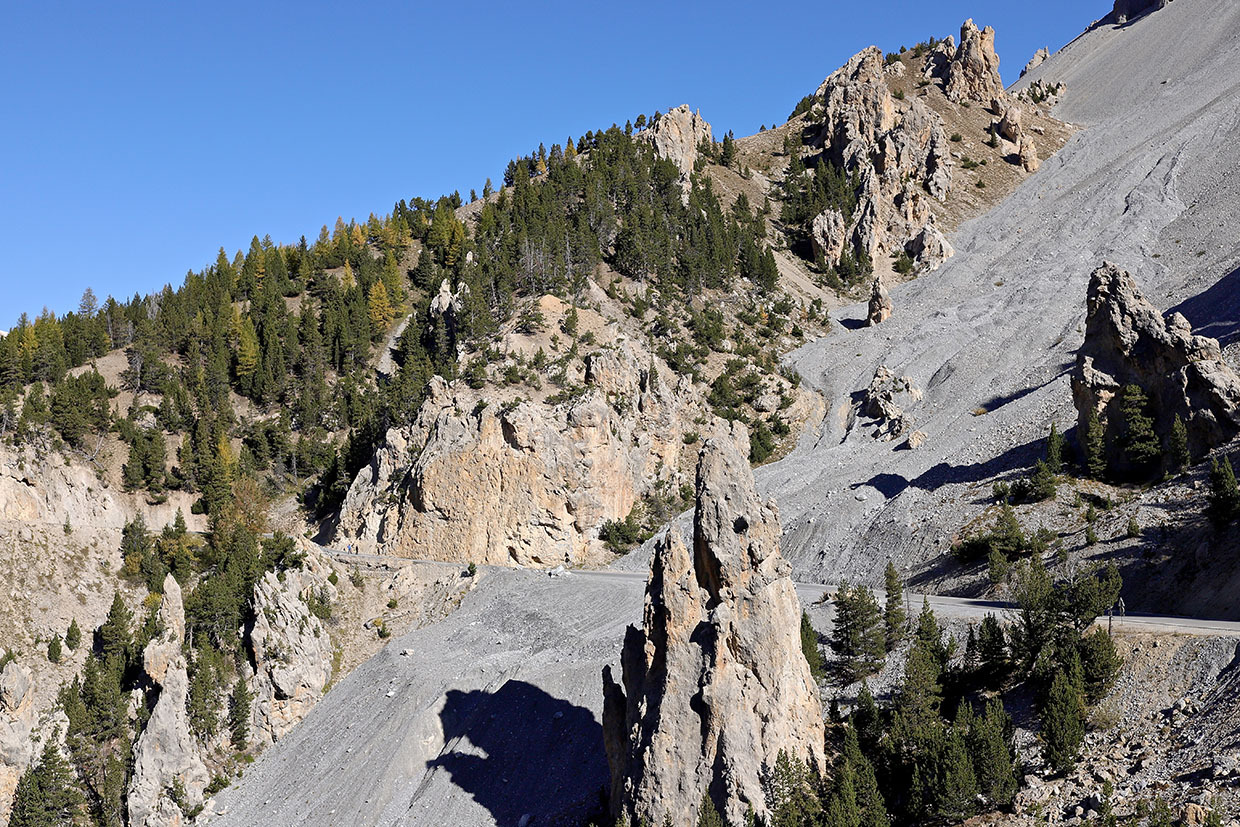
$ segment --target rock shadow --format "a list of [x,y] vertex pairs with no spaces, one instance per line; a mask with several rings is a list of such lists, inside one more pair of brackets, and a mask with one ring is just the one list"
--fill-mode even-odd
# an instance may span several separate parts
[[498,827],[516,827],[526,815],[530,825],[583,823],[602,812],[603,797],[610,782],[601,726],[592,711],[551,695],[540,688],[522,681],[509,680],[496,690],[449,691],[440,715],[445,745],[439,757],[427,762],[428,771],[441,768],[449,773],[453,783],[490,812]]
[[1240,339],[1240,266],[1222,277],[1211,287],[1171,308],[1169,312],[1178,312],[1184,315],[1192,325],[1194,333],[1219,340],[1220,346],[1226,346]]
[[834,320],[847,330],[853,331],[869,327],[867,319],[858,319],[845,317],[841,317]]

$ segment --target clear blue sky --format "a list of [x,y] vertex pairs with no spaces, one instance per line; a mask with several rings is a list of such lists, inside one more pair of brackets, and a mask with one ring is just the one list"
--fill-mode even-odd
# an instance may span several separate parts
[[717,131],[743,135],[784,119],[797,101],[855,52],[873,42],[888,51],[932,35],[957,34],[964,17],[995,27],[1004,80],[1011,83],[1036,47],[1064,45],[1110,8],[1110,0],[1043,0],[1032,13],[1027,0],[710,3],[476,3],[453,1],[356,5],[301,3],[9,3],[0,43],[6,121],[0,146],[0,330],[24,312],[72,310],[88,284],[101,298],[150,292],[212,262],[218,248],[246,248],[253,234],[291,243],[336,219],[386,213],[397,199],[480,189],[487,176],[498,182],[508,159],[538,147],[684,102],[700,109]]

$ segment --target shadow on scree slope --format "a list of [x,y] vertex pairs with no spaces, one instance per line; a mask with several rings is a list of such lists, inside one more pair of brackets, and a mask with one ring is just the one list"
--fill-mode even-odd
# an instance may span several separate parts
[[[526,814],[530,825],[579,824],[602,809],[604,791],[609,784],[609,771],[604,750],[602,730],[592,711],[555,697],[528,682],[509,680],[496,690],[449,691],[440,717],[444,733],[445,751],[427,764],[428,770],[441,769],[448,771],[454,784],[488,810],[499,827],[515,827]],[[461,751],[468,748],[462,741],[474,746],[469,753]]]

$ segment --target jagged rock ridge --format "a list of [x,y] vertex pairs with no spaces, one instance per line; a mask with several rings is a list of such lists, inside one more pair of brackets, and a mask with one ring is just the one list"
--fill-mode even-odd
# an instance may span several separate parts
[[[1165,319],[1143,296],[1129,273],[1106,261],[1092,273],[1088,290],[1086,332],[1072,375],[1072,392],[1082,430],[1090,409],[1096,410],[1104,427],[1119,416],[1115,400],[1125,385],[1136,384],[1147,394],[1156,432],[1165,440],[1171,429],[1174,417],[1178,414],[1187,429],[1190,450],[1196,457],[1233,437],[1240,429],[1240,378],[1224,360],[1217,340],[1192,334],[1191,326],[1181,313],[1173,313]],[[1108,440],[1107,451],[1111,467],[1123,471],[1128,468],[1124,453],[1114,440]]]
[[643,628],[628,627],[622,654],[622,685],[615,682],[609,667],[604,670],[604,736],[612,778],[611,801],[615,816],[657,825],[670,816],[674,823],[695,823],[703,793],[708,792],[728,823],[742,823],[749,806],[761,815],[767,811],[761,776],[782,750],[822,767],[824,756],[823,710],[798,638],[800,607],[790,576],[790,566],[779,553],[780,526],[775,505],[759,501],[748,464],[728,437],[709,439],[701,451],[697,475],[693,548],[688,550],[674,529],[668,531],[655,550],[646,591]]
[[829,76],[815,93],[821,102],[822,122],[814,141],[832,163],[860,181],[859,199],[850,221],[832,208],[813,219],[810,236],[817,254],[822,255],[829,264],[837,265],[844,252],[859,248],[871,258],[903,249],[932,219],[926,195],[943,201],[951,186],[953,163],[941,117],[917,99],[897,104],[885,80],[884,61],[881,50],[871,46],[851,58],[846,65]]

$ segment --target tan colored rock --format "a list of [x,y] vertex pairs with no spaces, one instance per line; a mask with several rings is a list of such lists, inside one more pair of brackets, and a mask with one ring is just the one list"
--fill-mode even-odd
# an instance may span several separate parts
[[[1142,388],[1149,400],[1155,431],[1166,441],[1177,414],[1187,428],[1190,451],[1196,457],[1231,439],[1240,429],[1240,378],[1223,358],[1217,340],[1194,335],[1186,318],[1175,312],[1165,319],[1142,295],[1130,274],[1108,261],[1093,272],[1088,289],[1086,331],[1071,378],[1073,395],[1082,434],[1089,409],[1096,410],[1103,425],[1119,416],[1112,404],[1125,385],[1135,384]],[[1113,469],[1121,474],[1133,471],[1119,446],[1107,439],[1108,459]]]
[[921,230],[931,216],[925,194],[944,201],[951,184],[952,158],[941,118],[917,99],[897,104],[886,83],[883,54],[874,46],[860,52],[824,81],[815,94],[821,99],[822,126],[814,140],[833,164],[861,181],[857,206],[847,226],[841,213],[828,209],[811,223],[811,238],[815,249],[830,265],[838,265],[844,253],[865,252],[872,260],[901,247]]
[[660,157],[673,161],[681,171],[681,181],[687,185],[698,156],[698,146],[704,141],[713,141],[711,126],[687,105],[681,105],[661,115],[647,128],[637,135],[641,138],[651,142]]
[[920,391],[913,387],[911,378],[907,376],[897,377],[884,365],[876,369],[873,379],[862,395],[862,413],[877,422],[875,438],[887,441],[896,440],[912,429],[914,421],[903,409],[900,400],[917,401],[922,397]]
[[252,655],[256,669],[250,686],[253,698],[251,740],[260,745],[267,745],[280,739],[305,717],[322,696],[332,674],[332,641],[321,621],[310,612],[307,600],[313,597],[331,604],[337,599],[336,589],[327,579],[330,569],[319,553],[310,553],[302,568],[285,571],[283,581],[273,572],[267,572],[255,587],[254,598],[255,622],[251,633]]
[[134,754],[134,773],[128,789],[129,823],[135,827],[172,827],[183,823],[184,817],[177,803],[169,797],[170,787],[179,782],[185,792],[184,803],[192,808],[202,803],[204,789],[208,781],[208,772],[199,755],[197,742],[190,732],[186,702],[188,691],[187,665],[182,649],[185,633],[185,620],[180,585],[168,574],[163,585],[163,596],[158,615],[161,634],[149,642],[143,653],[143,665],[159,693],[150,717],[137,742]]
[[994,127],[994,131],[1003,139],[1013,143],[1019,143],[1023,134],[1022,124],[1023,116],[1023,109],[1019,104],[1011,103],[1002,109],[1002,115]]
[[869,326],[874,326],[886,320],[891,316],[893,309],[893,304],[889,294],[879,278],[875,278],[872,287],[872,291],[869,301],[867,322]]
[[923,446],[928,438],[928,436],[925,431],[919,430],[915,430],[909,435],[908,442],[908,447],[913,450],[915,450]]
[[1198,804],[1190,802],[1184,805],[1181,821],[1187,827],[1203,827],[1207,822],[1209,812],[1205,808]]
[[586,357],[588,388],[577,400],[554,406],[534,401],[493,405],[485,394],[435,378],[415,422],[410,427],[390,430],[370,466],[361,471],[346,496],[333,542],[338,548],[350,543],[359,551],[422,558],[505,565],[546,566],[578,562],[601,547],[596,536],[603,521],[625,518],[636,502],[660,480],[680,484],[679,458],[685,432],[702,430],[694,421],[705,413],[700,394],[685,377],[675,381],[650,368],[651,354],[623,338],[613,350]]
[[928,222],[917,235],[905,245],[905,250],[913,259],[918,270],[925,272],[931,272],[938,269],[946,260],[954,255],[954,248],[933,222]]
[[1045,47],[1038,49],[1022,70],[1019,77],[1024,77],[1026,74],[1035,69],[1047,60],[1050,56],[1049,50]]
[[1038,156],[1036,146],[1030,136],[1024,135],[1021,139],[1019,146],[1019,158],[1023,169],[1027,172],[1032,173],[1037,171],[1040,167],[1041,162]]
[[699,458],[692,552],[672,529],[660,540],[651,563],[642,629],[628,628],[622,655],[622,686],[614,680],[610,666],[604,670],[604,740],[611,770],[613,814],[633,822],[695,824],[700,802],[707,790],[728,823],[743,823],[748,807],[765,816],[768,808],[761,777],[782,750],[822,768],[825,761],[822,703],[799,644],[800,606],[790,576],[791,567],[779,553],[780,528],[775,505],[759,501],[747,460],[729,439],[712,438],[704,445]]
[[949,99],[955,102],[971,102],[986,103],[995,98],[1005,98],[1004,87],[999,72],[999,58],[994,48],[995,30],[988,26],[980,31],[970,18],[961,26],[961,42],[946,70],[945,77],[945,91]]

